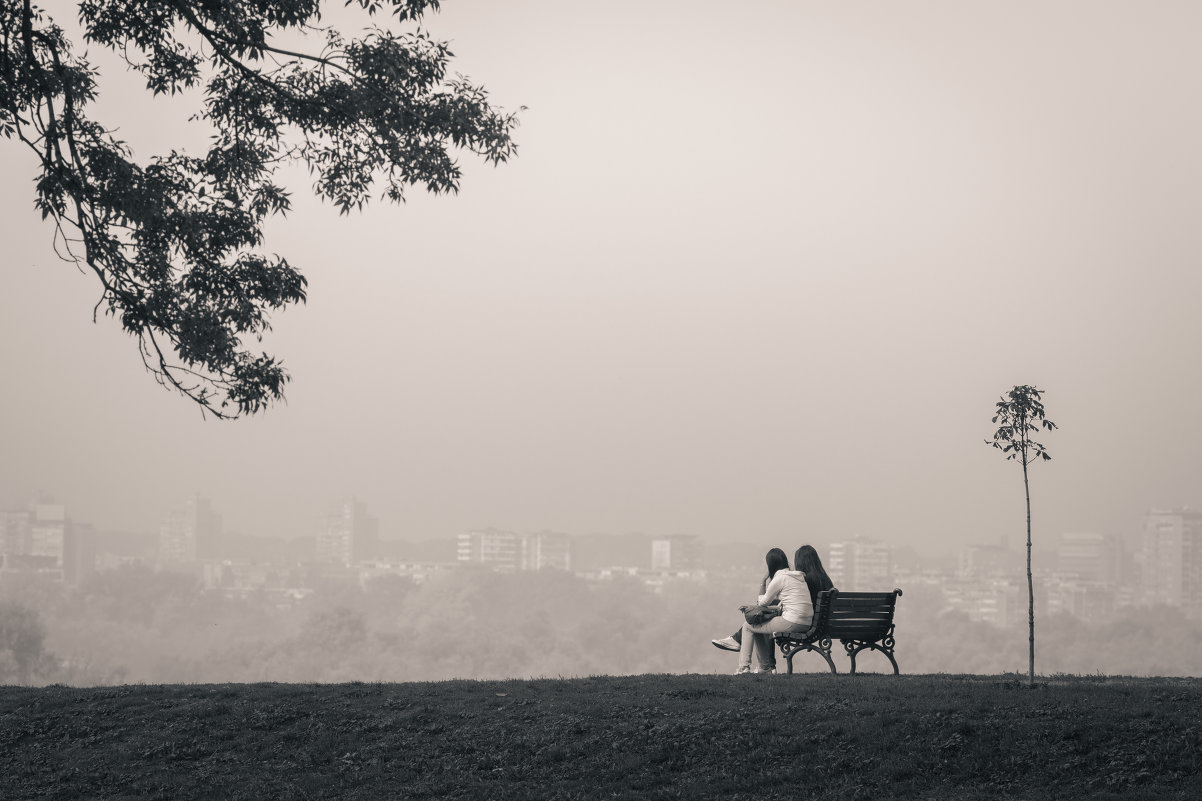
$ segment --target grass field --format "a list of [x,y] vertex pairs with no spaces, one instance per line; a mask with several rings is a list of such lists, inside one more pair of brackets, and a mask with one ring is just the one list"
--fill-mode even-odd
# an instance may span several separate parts
[[503,799],[815,798],[820,799],[1202,799],[1202,679],[1048,678],[1033,689],[1016,677],[948,676],[645,676],[403,684],[118,686],[95,689],[0,687],[0,799],[111,799]]

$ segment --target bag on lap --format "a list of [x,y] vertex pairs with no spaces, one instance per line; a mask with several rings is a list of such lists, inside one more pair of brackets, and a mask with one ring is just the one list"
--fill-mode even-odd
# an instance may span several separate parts
[[781,607],[777,605],[751,605],[739,607],[743,613],[747,622],[752,625],[760,625],[781,614]]

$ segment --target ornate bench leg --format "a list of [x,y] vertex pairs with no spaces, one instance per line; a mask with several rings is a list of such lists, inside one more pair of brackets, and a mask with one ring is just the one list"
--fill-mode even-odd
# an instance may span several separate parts
[[793,657],[800,651],[816,652],[824,658],[833,674],[837,674],[837,669],[831,657],[831,641],[828,637],[816,642],[804,643],[781,641],[780,646],[782,653],[785,657],[787,665],[787,673],[791,675],[793,671]]
[[785,658],[787,666],[787,673],[792,675],[793,669],[793,655],[797,649],[792,643],[785,639],[775,639],[774,644],[779,647],[781,653]]
[[842,641],[851,663],[850,674],[856,674],[856,655],[863,649],[876,650],[885,655],[892,665],[894,675],[900,675],[899,668],[893,654],[893,648],[894,640],[890,634],[881,644],[848,640]]
[[897,663],[893,655],[895,640],[893,635],[895,627],[891,626],[888,635],[882,641],[880,650],[884,653],[893,665],[894,675],[899,675],[900,671]]
[[816,644],[814,649],[820,653],[827,662],[832,674],[837,674],[837,669],[831,657],[831,649],[832,641],[828,638],[824,638]]

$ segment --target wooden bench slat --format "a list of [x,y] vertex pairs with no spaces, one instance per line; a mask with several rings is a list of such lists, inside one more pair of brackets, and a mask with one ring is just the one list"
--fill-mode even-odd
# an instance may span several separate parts
[[864,612],[858,611],[856,612],[837,614],[832,614],[828,619],[833,622],[840,621],[862,620],[869,621],[881,621],[890,622],[894,619],[892,614],[881,614],[870,612]]
[[845,639],[854,639],[870,641],[884,638],[888,633],[888,627],[874,626],[855,626],[832,628],[827,631],[827,635],[832,638]]
[[892,622],[892,618],[888,616],[865,615],[859,614],[851,614],[849,615],[833,615],[827,618],[827,623],[834,625],[845,623],[865,622],[876,623],[883,623],[887,624]]
[[862,623],[868,623],[888,625],[893,621],[889,618],[881,617],[847,616],[841,616],[837,617],[832,617],[828,619],[828,625],[836,625]]
[[839,594],[839,601],[852,600],[858,600],[864,598],[897,598],[897,593],[893,592],[883,593],[846,593],[840,589]]
[[836,629],[844,629],[854,627],[869,627],[879,629],[887,629],[894,622],[887,619],[876,618],[876,619],[857,617],[844,617],[842,618],[834,618],[827,620],[827,630]]
[[838,598],[836,602],[836,609],[883,609],[892,610],[895,605],[892,599],[884,600],[879,598],[854,600],[845,603],[842,598]]

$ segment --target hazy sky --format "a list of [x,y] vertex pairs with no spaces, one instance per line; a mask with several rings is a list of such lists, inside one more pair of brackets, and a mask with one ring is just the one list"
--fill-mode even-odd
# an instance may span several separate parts
[[[306,174],[293,172],[294,213],[271,224],[267,250],[285,255],[310,278],[309,303],[278,316],[268,346],[293,372],[286,405],[233,424],[203,419],[194,404],[160,389],[142,369],[134,344],[111,318],[90,321],[99,285],[53,257],[50,232],[32,208],[32,154],[1,140],[3,269],[0,273],[0,505],[20,505],[39,488],[68,503],[72,516],[103,526],[150,530],[194,491],[210,496],[234,531],[310,535],[339,496],[355,492],[380,519],[385,537],[447,536],[472,527],[693,534],[787,545],[859,534],[927,548],[1023,535],[1021,472],[984,445],[996,396],[1018,382],[1038,385],[1060,430],[1045,439],[1055,460],[1033,472],[1036,538],[1070,530],[1131,531],[1149,506],[1202,505],[1202,264],[1202,6],[1194,2],[609,2],[447,0],[425,27],[452,42],[457,65],[509,109],[523,104],[519,159],[496,170],[469,161],[459,197],[413,196],[404,208],[381,204],[348,219],[312,198]],[[107,70],[98,113],[145,157],[172,147],[201,148],[208,131],[183,122],[199,100],[156,101],[93,50]],[[48,2],[53,17],[70,20],[72,3]]]

